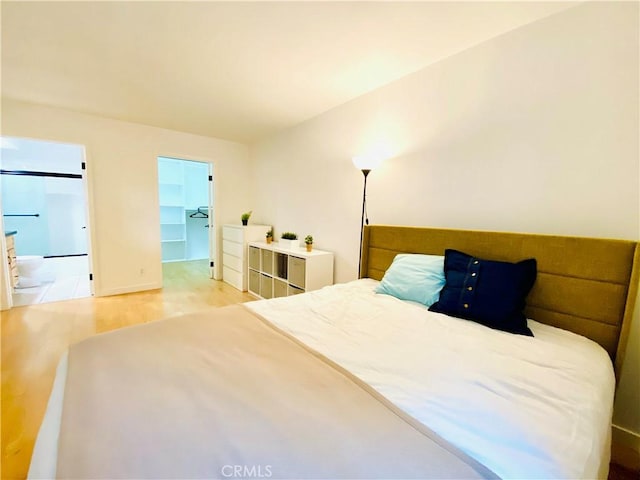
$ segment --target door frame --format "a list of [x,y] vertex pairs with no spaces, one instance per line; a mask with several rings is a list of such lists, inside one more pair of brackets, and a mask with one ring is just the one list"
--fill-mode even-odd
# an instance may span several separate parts
[[208,207],[209,215],[208,221],[209,233],[209,259],[210,263],[209,270],[210,278],[216,280],[220,279],[216,272],[218,271],[218,266],[221,263],[218,258],[217,241],[217,230],[216,228],[217,222],[215,222],[216,214],[214,198],[215,198],[215,185],[214,166],[213,162],[208,162],[209,170],[209,179],[208,183],[209,203]]
[[12,294],[10,284],[11,281],[9,275],[8,255],[6,245],[6,238],[4,234],[4,219],[2,215],[2,201],[0,195],[0,257],[0,311],[11,309],[13,305]]
[[[96,285],[99,275],[97,275],[96,262],[93,254],[94,250],[94,237],[95,233],[92,227],[92,221],[94,212],[93,207],[92,194],[93,179],[88,159],[87,150],[85,145],[72,142],[30,137],[25,137],[10,135],[3,135],[4,138],[9,138],[46,143],[55,143],[75,146],[81,150],[82,162],[82,166],[81,171],[83,187],[83,195],[85,206],[85,215],[88,265],[90,278],[90,296],[96,296]],[[6,240],[4,234],[4,227],[3,206],[0,198],[0,227],[2,235],[0,242],[1,267],[0,272],[2,276],[0,279],[0,310],[7,310],[13,308],[12,289],[9,274],[9,269],[6,245]]]
[[[156,194],[158,216],[160,211],[159,198],[159,185],[158,158],[165,158],[209,164],[209,175],[210,179],[208,183],[209,209],[208,229],[209,233],[209,262],[213,262],[215,266],[209,268],[209,277],[215,280],[221,280],[221,271],[220,267],[221,263],[220,252],[217,246],[219,243],[219,223],[216,196],[216,190],[214,186],[216,166],[216,162],[209,158],[199,157],[172,152],[167,153],[163,151],[155,154],[155,168],[157,195]],[[162,266],[162,255],[160,252],[160,263]],[[158,238],[162,238],[158,229]],[[158,217],[158,228],[161,225]]]

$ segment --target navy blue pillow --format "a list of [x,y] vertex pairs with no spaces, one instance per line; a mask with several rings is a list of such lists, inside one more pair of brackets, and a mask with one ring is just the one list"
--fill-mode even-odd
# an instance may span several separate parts
[[470,256],[457,250],[447,249],[445,253],[444,269],[446,282],[440,294],[438,302],[434,303],[429,310],[477,322],[488,327],[512,333],[533,336],[523,313],[526,298],[535,281],[537,272],[537,264],[535,259],[529,259],[516,263],[485,260]]

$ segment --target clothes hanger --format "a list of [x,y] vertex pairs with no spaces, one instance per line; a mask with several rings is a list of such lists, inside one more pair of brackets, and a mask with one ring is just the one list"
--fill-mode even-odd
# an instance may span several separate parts
[[207,218],[209,217],[207,213],[203,212],[201,209],[206,208],[208,209],[208,207],[198,207],[196,212],[190,215],[190,218]]

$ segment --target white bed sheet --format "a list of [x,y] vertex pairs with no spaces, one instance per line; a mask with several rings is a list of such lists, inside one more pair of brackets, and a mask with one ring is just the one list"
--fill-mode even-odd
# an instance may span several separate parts
[[504,478],[603,478],[608,470],[611,421],[615,380],[612,364],[604,349],[582,336],[533,321],[528,321],[534,337],[515,335],[490,329],[475,323],[428,311],[424,306],[401,301],[393,297],[374,293],[376,280],[363,279],[290,298],[251,302],[249,308],[339,364],[369,384],[395,404]]
[[[536,337],[532,338],[492,330],[474,323],[430,312],[423,306],[374,293],[376,280],[363,279],[292,297],[247,303],[249,308],[358,376],[398,406],[504,478],[606,478],[610,453],[610,429],[615,379],[610,360],[602,348],[586,338],[530,320],[528,324]],[[35,444],[28,479],[55,478],[58,437],[66,377],[66,355],[60,362],[46,414]]]

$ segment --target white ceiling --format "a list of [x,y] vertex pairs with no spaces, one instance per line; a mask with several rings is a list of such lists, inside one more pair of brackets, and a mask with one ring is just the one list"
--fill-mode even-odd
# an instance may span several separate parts
[[127,2],[2,2],[2,96],[61,107],[91,114],[248,143],[305,120],[471,46],[576,4],[563,2]]

